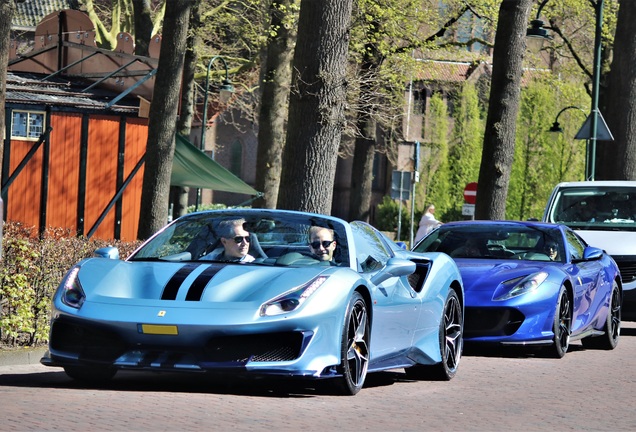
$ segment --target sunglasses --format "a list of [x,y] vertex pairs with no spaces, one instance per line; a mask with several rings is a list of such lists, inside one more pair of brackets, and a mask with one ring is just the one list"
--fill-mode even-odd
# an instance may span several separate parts
[[247,242],[245,243],[250,243],[250,237],[248,236],[236,236],[232,239],[234,240],[236,244],[240,244],[243,241]]
[[323,241],[314,241],[310,243],[310,246],[314,249],[319,249],[322,244],[323,249],[324,248],[326,249],[336,240],[325,240]]

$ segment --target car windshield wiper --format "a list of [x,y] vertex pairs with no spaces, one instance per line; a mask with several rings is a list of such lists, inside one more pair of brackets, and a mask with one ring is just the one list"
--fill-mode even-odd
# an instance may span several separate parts
[[197,261],[192,259],[190,252],[183,252],[176,254],[168,255],[160,257],[132,257],[127,261],[136,261],[141,262],[139,261],[154,262],[176,262],[193,261]]
[[142,257],[138,258],[136,257],[132,257],[127,260],[129,261],[144,262],[148,262],[165,261],[161,258],[157,257]]

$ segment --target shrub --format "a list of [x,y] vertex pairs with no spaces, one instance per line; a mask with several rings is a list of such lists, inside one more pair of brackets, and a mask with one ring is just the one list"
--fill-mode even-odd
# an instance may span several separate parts
[[50,228],[39,236],[36,229],[25,227],[18,223],[9,222],[4,225],[3,254],[2,265],[0,269],[0,345],[5,347],[30,346],[42,344],[48,342],[50,306],[51,297],[66,272],[76,263],[82,259],[92,256],[95,249],[109,245],[118,247],[122,258],[127,257],[138,246],[139,242],[108,241],[74,236],[70,230]]
[[212,203],[208,204],[201,204],[197,207],[193,205],[187,207],[186,212],[190,213],[198,211],[217,210],[220,210],[225,209],[228,207],[224,204]]
[[[389,196],[384,196],[382,202],[377,206],[375,216],[375,227],[382,231],[397,232],[399,208],[399,204]],[[410,209],[406,206],[402,205],[401,221],[403,229],[410,226]]]

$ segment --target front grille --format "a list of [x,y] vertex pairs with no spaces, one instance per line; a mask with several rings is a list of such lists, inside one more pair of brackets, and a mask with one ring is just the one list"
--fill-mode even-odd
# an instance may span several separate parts
[[286,333],[279,333],[261,334],[220,337],[213,338],[209,340],[205,347],[206,360],[211,362],[234,363],[245,363],[248,361],[289,361],[297,359],[301,354],[302,350],[305,345],[304,341],[306,336],[301,332],[290,332]]
[[513,334],[519,329],[525,318],[523,314],[516,309],[510,308],[483,308],[467,307],[465,311],[464,336],[468,338],[473,337],[496,336],[508,336]]
[[81,360],[97,362],[104,362],[111,363],[125,352],[126,346],[115,333],[93,327],[62,321],[55,321],[52,326],[50,343],[51,349],[71,353],[78,355]]
[[123,358],[127,367],[148,367],[169,369],[186,364],[197,364],[206,369],[218,363],[218,367],[241,366],[248,362],[273,362],[290,361],[299,358],[312,335],[312,332],[293,332],[213,337],[203,346],[137,345],[132,349],[115,333],[96,326],[66,321],[56,321],[52,324],[50,345],[52,350],[75,355],[80,361],[94,363],[113,363]]
[[616,262],[619,268],[621,275],[623,283],[628,283],[636,280],[636,256],[612,256]]

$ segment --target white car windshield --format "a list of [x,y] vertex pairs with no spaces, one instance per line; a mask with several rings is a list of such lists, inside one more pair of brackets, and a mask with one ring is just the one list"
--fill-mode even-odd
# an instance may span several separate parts
[[636,189],[626,187],[598,186],[600,187],[591,186],[587,187],[562,188],[555,198],[555,202],[548,217],[548,222],[563,223],[575,229],[614,230],[620,229],[621,231],[630,230],[636,231]]

